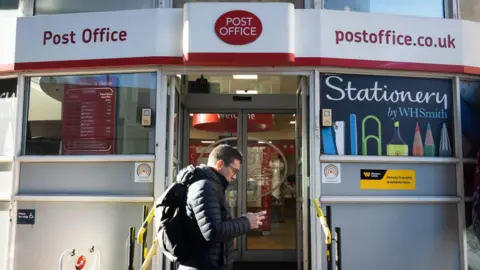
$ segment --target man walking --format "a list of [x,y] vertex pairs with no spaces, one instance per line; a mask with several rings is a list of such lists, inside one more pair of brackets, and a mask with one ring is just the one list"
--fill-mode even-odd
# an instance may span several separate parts
[[[187,198],[187,224],[183,229],[187,229],[190,237],[193,251],[189,258],[179,261],[179,270],[227,270],[232,269],[233,239],[243,235],[251,229],[255,229],[262,225],[266,212],[252,213],[237,218],[233,218],[225,195],[225,191],[229,183],[235,179],[240,168],[243,156],[234,148],[228,145],[219,145],[210,153],[207,165],[200,166],[196,171],[196,181],[189,186]],[[180,171],[177,177],[179,181],[184,173]]]

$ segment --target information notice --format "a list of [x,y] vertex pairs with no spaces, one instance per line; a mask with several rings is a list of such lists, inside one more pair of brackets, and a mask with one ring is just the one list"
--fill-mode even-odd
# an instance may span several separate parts
[[62,154],[113,154],[115,144],[116,90],[113,85],[109,80],[105,81],[91,79],[81,83],[65,85],[65,88],[62,112]]

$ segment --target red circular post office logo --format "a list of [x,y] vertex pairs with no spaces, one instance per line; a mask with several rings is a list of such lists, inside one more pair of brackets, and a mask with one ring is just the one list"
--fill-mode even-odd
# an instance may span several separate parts
[[226,43],[233,45],[245,45],[253,42],[259,38],[262,32],[263,28],[261,20],[254,14],[248,11],[242,10],[235,10],[224,13],[217,20],[215,24],[215,31],[217,35],[220,39]]

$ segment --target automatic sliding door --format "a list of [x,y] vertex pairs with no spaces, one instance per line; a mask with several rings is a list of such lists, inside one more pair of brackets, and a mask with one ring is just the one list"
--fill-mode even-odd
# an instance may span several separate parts
[[297,261],[298,259],[297,269],[309,269],[308,260],[309,249],[308,246],[309,239],[308,196],[308,184],[305,180],[309,179],[309,175],[308,171],[309,167],[308,151],[309,147],[308,143],[309,135],[308,131],[309,113],[309,104],[308,100],[309,88],[309,81],[308,77],[302,76],[299,81],[297,92],[297,111],[295,116],[296,130],[296,149],[297,163],[296,172],[298,181],[296,190],[297,194],[297,216]]
[[251,261],[296,261],[297,236],[296,227],[297,214],[296,207],[296,166],[295,143],[295,111],[287,113],[263,113],[247,112],[243,113],[243,131],[242,142],[244,155],[243,170],[246,177],[242,178],[244,204],[241,209],[245,212],[257,212],[261,210],[267,210],[267,217],[262,227],[256,230],[249,232],[245,238],[245,249],[242,253],[242,260]]
[[[235,112],[210,112],[206,113],[190,113],[190,132],[188,145],[189,147],[188,163],[196,165],[203,164],[207,164],[208,156],[215,146],[222,144],[228,144],[233,146],[239,148],[238,132],[240,124],[239,117],[239,113]],[[228,201],[232,211],[232,216],[239,216],[240,211],[239,207],[238,198],[239,194],[238,189],[239,188],[238,179],[242,179],[240,174],[236,180],[230,183],[226,193]],[[235,240],[235,249],[239,249],[237,247],[237,240]]]

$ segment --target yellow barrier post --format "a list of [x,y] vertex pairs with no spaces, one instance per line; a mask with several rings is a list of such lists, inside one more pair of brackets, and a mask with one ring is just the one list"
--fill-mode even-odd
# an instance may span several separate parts
[[[148,251],[146,242],[148,227],[152,220],[155,214],[155,205],[153,205],[152,209],[148,212],[148,205],[143,207],[143,213],[144,219],[141,227],[139,231],[136,238],[136,242],[141,245],[142,249],[141,263],[142,263],[140,270],[146,270],[150,264],[152,259],[155,254],[156,256],[156,250],[158,245],[158,241],[159,240],[155,239],[150,249]],[[153,233],[152,235],[154,236],[157,234]]]
[[148,267],[154,255],[156,255],[156,251],[159,243],[158,244],[158,239],[155,239],[153,244],[146,256],[145,260],[142,265],[140,269],[141,270],[146,270]]
[[326,237],[326,244],[329,245],[331,244],[332,239],[331,232],[328,226],[327,221],[323,213],[319,200],[315,198],[314,201],[314,205],[317,213],[317,217],[319,217],[324,233]]
[[152,208],[144,221],[141,228],[140,229],[137,236],[137,242],[138,244],[142,244],[144,240],[144,237],[143,237],[148,228],[148,227],[152,220],[154,216],[155,212],[155,207],[152,207]]

